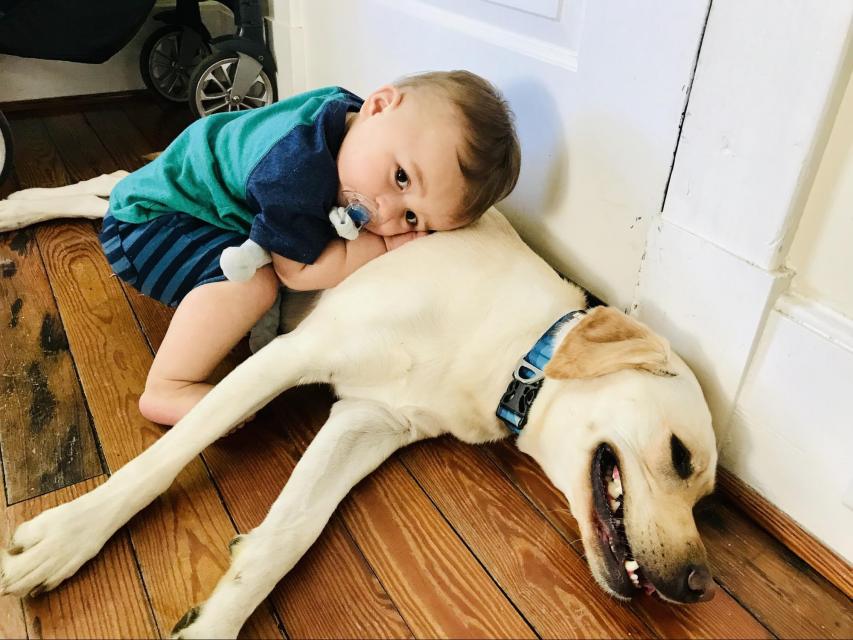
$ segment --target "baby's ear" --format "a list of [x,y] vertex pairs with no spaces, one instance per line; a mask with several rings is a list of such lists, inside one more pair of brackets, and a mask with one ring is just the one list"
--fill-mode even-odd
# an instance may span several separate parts
[[592,378],[628,368],[640,368],[659,375],[666,375],[666,365],[670,356],[670,347],[668,342],[644,325],[612,307],[595,307],[565,337],[557,348],[553,357],[544,370],[546,376],[557,379],[582,378]]
[[389,108],[394,108],[402,101],[402,93],[399,88],[393,85],[384,85],[369,95],[362,108],[366,111],[367,115],[374,115],[383,111]]

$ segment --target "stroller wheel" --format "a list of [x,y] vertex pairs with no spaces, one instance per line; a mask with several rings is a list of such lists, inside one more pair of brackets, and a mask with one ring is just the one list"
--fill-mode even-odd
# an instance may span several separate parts
[[181,45],[187,31],[179,26],[170,25],[161,28],[153,32],[144,43],[140,56],[140,72],[145,85],[161,97],[174,102],[185,102],[188,98],[189,79],[197,64],[210,54],[211,49],[208,43],[200,39],[189,64],[184,65],[180,64],[180,55]]
[[276,101],[277,92],[274,80],[262,67],[261,63],[246,54],[234,52],[219,52],[208,57],[198,65],[190,80],[190,94],[189,103],[191,111],[198,117],[224,112],[246,110],[265,106]]
[[0,112],[0,184],[2,184],[11,172],[13,161],[13,148],[11,131],[8,122],[2,112]]

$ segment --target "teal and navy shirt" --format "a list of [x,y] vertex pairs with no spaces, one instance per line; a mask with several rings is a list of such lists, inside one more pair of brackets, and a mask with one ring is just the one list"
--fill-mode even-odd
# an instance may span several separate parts
[[110,212],[118,220],[141,224],[161,215],[179,212],[190,214],[220,228],[245,234],[267,250],[306,264],[313,263],[329,242],[337,236],[328,218],[329,211],[336,205],[339,187],[336,159],[345,131],[347,113],[361,108],[362,99],[340,87],[330,87],[304,93],[262,108],[213,115],[196,121],[180,134],[158,158],[120,181],[110,195]]

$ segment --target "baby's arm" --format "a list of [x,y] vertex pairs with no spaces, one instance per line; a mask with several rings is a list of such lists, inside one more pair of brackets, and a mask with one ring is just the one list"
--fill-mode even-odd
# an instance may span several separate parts
[[[345,241],[340,239],[332,240],[313,264],[308,265],[297,262],[273,253],[273,266],[281,282],[290,289],[299,290],[313,290],[331,288],[340,282],[350,274],[371,260],[402,244],[405,240],[399,236],[385,238],[363,230],[354,241]],[[418,236],[413,233],[404,235],[411,235],[411,240]]]

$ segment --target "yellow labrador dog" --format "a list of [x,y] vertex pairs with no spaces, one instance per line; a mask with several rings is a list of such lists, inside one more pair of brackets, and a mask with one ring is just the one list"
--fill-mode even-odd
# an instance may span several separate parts
[[[355,484],[398,449],[419,440],[449,433],[472,444],[518,435],[517,446],[538,461],[554,484],[564,493],[579,524],[591,570],[602,589],[622,600],[643,589],[680,604],[710,599],[714,586],[691,511],[695,502],[713,489],[717,456],[709,412],[695,376],[661,336],[617,310],[601,306],[587,310],[583,292],[562,278],[526,246],[500,213],[493,210],[465,229],[422,238],[367,264],[334,289],[323,292],[295,328],[277,338],[230,373],[190,413],[149,448],[89,494],[45,512],[18,527],[2,557],[2,591],[20,596],[56,587],[95,555],[120,527],[168,488],[180,470],[205,448],[290,386],[319,382],[333,384],[339,400],[260,526],[234,540],[231,566],[206,602],[188,612],[173,631],[180,638],[235,638],[247,618],[317,538],[337,506]],[[54,191],[26,191],[0,204],[0,230],[58,216],[102,216],[107,206],[96,196],[108,193],[118,174]]]

